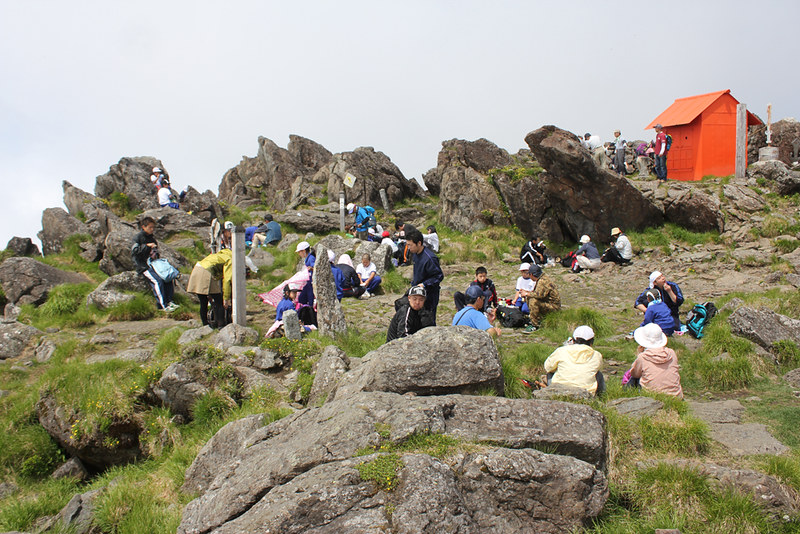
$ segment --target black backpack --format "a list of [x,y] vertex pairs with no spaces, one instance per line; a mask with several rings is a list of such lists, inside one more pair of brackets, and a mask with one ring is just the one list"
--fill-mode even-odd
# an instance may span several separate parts
[[521,311],[520,308],[513,306],[512,307],[506,306],[499,306],[496,310],[496,315],[503,327],[512,328],[516,328],[523,327],[530,323],[530,318]]
[[703,331],[705,326],[717,313],[717,309],[713,302],[708,301],[702,304],[697,304],[687,313],[686,324],[689,334],[698,339],[702,338],[704,334]]

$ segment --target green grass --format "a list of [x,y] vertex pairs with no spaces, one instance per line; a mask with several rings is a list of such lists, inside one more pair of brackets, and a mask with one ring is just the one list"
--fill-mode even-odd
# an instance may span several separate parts
[[10,495],[4,499],[0,499],[0,530],[7,531],[27,531],[33,524],[37,518],[55,514],[67,504],[74,494],[81,491],[74,481],[67,479],[54,480],[46,479],[39,483],[21,485],[19,493]]
[[675,243],[681,243],[690,246],[719,242],[720,238],[718,232],[693,232],[672,223],[666,223],[662,228],[648,228],[641,232],[631,230],[626,232],[635,250],[640,250],[646,247],[661,247],[666,253],[671,253],[669,246]]
[[388,491],[392,491],[396,487],[398,479],[398,474],[403,465],[399,455],[394,452],[389,454],[381,454],[369,461],[357,464],[355,468],[359,473],[360,477],[364,480],[372,481],[382,489]]
[[116,304],[108,309],[108,319],[111,321],[135,321],[152,319],[158,312],[153,298],[149,296],[141,294],[136,294],[133,299]]
[[85,234],[76,234],[66,238],[63,243],[62,251],[59,254],[51,255],[35,259],[44,263],[64,270],[83,273],[87,275],[90,279],[98,283],[109,277],[99,269],[99,264],[95,262],[89,262],[80,256],[82,251],[80,244],[87,241],[92,241],[92,237]]

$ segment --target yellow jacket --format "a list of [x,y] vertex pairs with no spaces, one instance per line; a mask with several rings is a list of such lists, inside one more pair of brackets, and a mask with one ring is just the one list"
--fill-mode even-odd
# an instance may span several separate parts
[[555,372],[551,383],[578,387],[595,394],[597,389],[597,382],[595,376],[602,366],[602,355],[589,346],[581,344],[574,344],[558,347],[544,362],[545,372]]
[[232,276],[233,272],[232,257],[232,251],[229,249],[222,249],[217,253],[209,255],[202,260],[198,262],[199,265],[209,271],[214,279],[218,280],[222,280],[223,299],[227,301],[231,300],[232,292]]

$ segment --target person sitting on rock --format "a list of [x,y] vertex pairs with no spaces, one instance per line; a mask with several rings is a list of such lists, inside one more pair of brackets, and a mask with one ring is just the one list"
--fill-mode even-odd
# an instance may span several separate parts
[[282,321],[284,312],[296,309],[296,301],[298,293],[298,288],[292,284],[286,284],[283,289],[283,297],[276,307],[276,321]]
[[181,192],[179,196],[176,196],[173,190],[171,189],[169,180],[165,177],[161,181],[162,186],[158,190],[157,194],[159,205],[162,207],[168,207],[176,209],[180,209],[179,201],[182,201],[185,196],[187,190],[185,189]]
[[601,258],[601,262],[613,262],[622,265],[626,265],[630,264],[633,254],[631,243],[627,236],[617,226],[611,229],[611,236],[613,240],[612,245],[603,254]]
[[444,277],[438,258],[435,253],[425,246],[421,232],[415,230],[406,235],[408,250],[412,254],[414,265],[412,279],[412,285],[421,286],[425,287],[427,295],[425,303],[425,308],[431,311],[435,324],[440,292],[440,284]]
[[163,179],[168,177],[164,171],[158,167],[153,167],[152,172],[150,179],[152,184],[154,184],[157,190],[161,188]]
[[277,245],[282,238],[281,225],[274,221],[272,214],[266,214],[264,218],[264,222],[255,229],[252,240],[252,246],[255,247],[262,246]]
[[520,262],[541,265],[545,265],[547,261],[546,248],[544,241],[539,240],[538,236],[534,235],[523,246],[520,253]]
[[514,297],[513,304],[521,310],[525,314],[529,313],[527,302],[527,298],[532,292],[536,284],[531,278],[529,271],[531,267],[531,263],[522,263],[519,267],[520,276],[518,277],[516,285],[516,291]]
[[180,306],[173,302],[174,286],[173,281],[166,282],[160,277],[147,260],[154,260],[159,258],[158,245],[156,238],[154,237],[155,221],[152,217],[144,217],[140,223],[141,231],[135,236],[131,251],[131,256],[138,274],[144,277],[156,298],[158,308],[168,312],[174,311]]
[[394,257],[398,251],[398,246],[396,242],[390,238],[391,234],[388,230],[384,230],[381,235],[382,238],[380,242],[383,245],[387,245],[392,251],[392,256]]
[[409,336],[424,328],[431,326],[435,326],[430,311],[424,309],[424,305],[426,298],[426,291],[424,287],[414,286],[409,289],[408,295],[399,299],[395,303],[396,312],[391,321],[387,333],[387,343],[395,339]]
[[669,308],[661,299],[661,295],[656,289],[651,289],[645,293],[648,303],[644,318],[640,326],[644,326],[651,323],[657,323],[666,336],[671,336],[674,332],[674,319]]
[[[215,328],[220,328],[228,324],[228,311],[231,307],[233,263],[232,249],[222,249],[218,252],[210,254],[195,264],[187,286],[187,292],[197,295],[200,302],[200,318],[203,325],[209,325]],[[213,321],[208,321],[208,303],[210,299],[212,305]],[[222,232],[231,232],[227,229]]]
[[573,272],[580,272],[581,269],[595,270],[601,265],[601,257],[595,245],[591,242],[591,238],[587,235],[582,235],[580,239],[581,245],[576,252],[576,263],[577,269],[573,266]]
[[601,395],[605,390],[605,380],[601,371],[602,363],[602,355],[592,348],[594,340],[594,332],[587,324],[576,328],[566,344],[556,349],[544,362],[544,368],[547,373],[547,385],[557,384],[584,389],[592,394]]
[[351,297],[356,298],[361,297],[364,293],[365,289],[362,287],[360,278],[353,266],[352,260],[348,254],[342,254],[339,258],[337,266],[341,272],[343,277],[342,294],[343,298]]
[[397,240],[398,251],[394,254],[399,266],[411,264],[413,261],[412,254],[409,249],[406,236],[417,230],[412,224],[398,221],[394,224],[396,230],[395,235]]
[[639,345],[637,358],[634,362],[630,372],[631,379],[627,385],[633,387],[640,387],[646,390],[672,395],[683,399],[683,393],[680,381],[680,369],[675,351],[666,347],[668,339],[656,322],[637,328],[634,332],[634,338]]
[[452,326],[466,326],[480,330],[484,330],[490,334],[498,336],[501,335],[501,330],[497,327],[493,327],[492,323],[495,319],[495,313],[493,309],[486,314],[482,312],[484,308],[485,293],[478,285],[471,285],[464,293],[466,304],[462,309],[455,314],[452,321]]
[[[476,278],[471,282],[470,286],[478,286],[484,294],[484,306],[481,311],[485,312],[490,306],[496,308],[498,304],[498,299],[495,286],[492,280],[488,278],[488,272],[485,267],[481,266],[476,269]],[[460,311],[466,304],[465,293],[457,292],[454,295],[456,311]]]
[[535,264],[530,267],[529,272],[531,280],[535,283],[534,288],[527,298],[527,302],[531,321],[531,325],[525,328],[523,332],[528,334],[534,332],[540,327],[543,316],[548,313],[555,311],[560,310],[561,306],[560,295],[555,285],[549,277],[544,274],[541,267]]
[[382,281],[381,277],[377,274],[377,266],[372,262],[370,254],[364,253],[361,262],[356,268],[356,272],[360,280],[360,285],[365,289],[361,299],[367,299],[374,295]]
[[434,225],[429,225],[426,229],[429,233],[423,234],[423,238],[425,245],[438,254],[440,246],[438,234]]
[[653,271],[649,278],[650,282],[650,286],[641,293],[637,298],[634,305],[634,308],[646,314],[648,301],[646,295],[647,291],[651,289],[657,289],[662,300],[670,310],[674,323],[674,332],[681,332],[680,314],[679,309],[684,300],[680,287],[676,283],[668,281],[664,275],[659,271]]

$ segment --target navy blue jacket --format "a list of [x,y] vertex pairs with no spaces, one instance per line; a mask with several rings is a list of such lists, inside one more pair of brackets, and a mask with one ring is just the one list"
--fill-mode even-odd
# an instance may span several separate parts
[[443,273],[440,266],[438,256],[428,248],[424,247],[420,253],[413,255],[414,266],[413,271],[412,285],[423,284],[427,294],[424,308],[432,311],[435,320],[436,310],[438,305],[440,290],[440,284],[443,279]]

